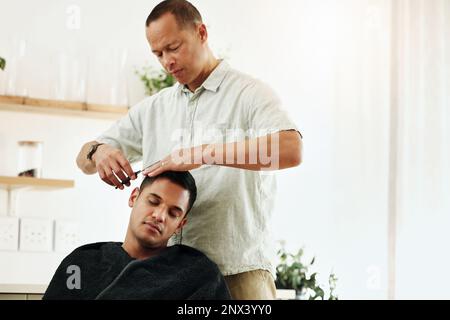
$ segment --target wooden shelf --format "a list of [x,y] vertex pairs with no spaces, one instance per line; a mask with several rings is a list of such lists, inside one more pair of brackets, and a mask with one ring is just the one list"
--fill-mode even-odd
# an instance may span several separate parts
[[27,177],[14,177],[0,176],[0,189],[5,189],[7,192],[7,216],[14,216],[15,212],[17,193],[22,189],[54,190],[57,189],[74,188],[74,181],[72,180],[45,179],[41,178]]
[[41,178],[25,177],[12,177],[0,176],[0,186],[2,189],[13,190],[28,187],[36,188],[41,189],[55,189],[74,188],[74,181],[72,180],[45,179]]
[[128,107],[124,106],[117,106],[93,104],[89,104],[78,102],[29,98],[10,96],[4,96],[0,95],[0,111],[4,111],[25,112],[45,114],[70,116],[91,118],[108,119],[116,120],[126,115],[128,111]]

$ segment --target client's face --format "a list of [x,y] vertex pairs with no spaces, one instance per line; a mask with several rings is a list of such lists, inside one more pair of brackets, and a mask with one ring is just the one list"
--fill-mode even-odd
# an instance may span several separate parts
[[189,202],[189,191],[176,184],[165,178],[160,178],[139,192],[138,187],[133,191],[129,201],[130,206],[133,207],[131,214],[129,227],[132,233],[141,245],[147,248],[156,248],[166,246],[169,239],[175,232],[179,232],[186,222],[185,217]]

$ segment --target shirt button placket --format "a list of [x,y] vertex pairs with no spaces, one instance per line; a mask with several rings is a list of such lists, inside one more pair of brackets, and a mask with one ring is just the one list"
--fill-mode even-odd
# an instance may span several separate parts
[[189,129],[190,135],[190,144],[192,147],[194,140],[194,123],[196,100],[196,96],[195,94],[191,94],[189,95],[188,108],[188,114],[189,116],[187,118],[188,123],[187,124]]

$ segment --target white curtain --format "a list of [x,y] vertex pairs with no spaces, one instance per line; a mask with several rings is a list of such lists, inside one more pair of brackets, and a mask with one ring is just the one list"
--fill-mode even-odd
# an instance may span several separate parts
[[403,0],[397,2],[394,8],[393,67],[397,70],[393,77],[392,111],[397,120],[398,126],[393,128],[397,146],[392,162],[395,181],[392,185],[396,203],[391,208],[396,228],[395,233],[396,245],[393,258],[395,262],[395,286],[392,293],[397,298],[450,298],[449,288],[450,284],[450,254],[448,248],[450,241],[450,66],[450,0]]
[[296,40],[297,45],[292,48],[296,55],[294,72],[286,76],[296,80],[285,86],[284,96],[294,98],[297,108],[290,109],[304,133],[304,162],[298,170],[280,173],[277,211],[275,215],[276,236],[292,247],[305,246],[306,251],[317,256],[316,263],[323,276],[334,270],[338,278],[338,292],[343,299],[430,298],[450,298],[449,285],[450,256],[445,249],[450,240],[450,177],[449,140],[450,110],[450,0],[340,0],[336,1],[300,1],[285,17],[283,38]]

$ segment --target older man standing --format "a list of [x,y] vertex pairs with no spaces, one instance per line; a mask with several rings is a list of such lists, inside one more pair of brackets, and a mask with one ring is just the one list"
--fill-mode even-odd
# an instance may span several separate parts
[[146,34],[151,49],[167,72],[171,73],[178,81],[176,85],[148,98],[131,108],[127,116],[120,120],[94,141],[86,143],[82,148],[77,159],[78,166],[87,174],[98,172],[102,180],[123,190],[122,182],[128,177],[136,179],[129,162],[144,160],[144,175],[154,176],[166,171],[191,171],[197,182],[198,190],[198,199],[192,210],[190,223],[184,229],[183,242],[202,251],[218,265],[225,278],[234,299],[275,299],[275,294],[273,257],[275,252],[270,234],[269,220],[271,216],[276,188],[274,177],[263,173],[264,170],[278,170],[297,166],[301,163],[302,141],[296,126],[282,108],[279,99],[269,87],[260,81],[233,69],[224,61],[216,59],[209,47],[207,29],[198,10],[186,0],[166,0],[157,5],[148,16],[146,23]]

